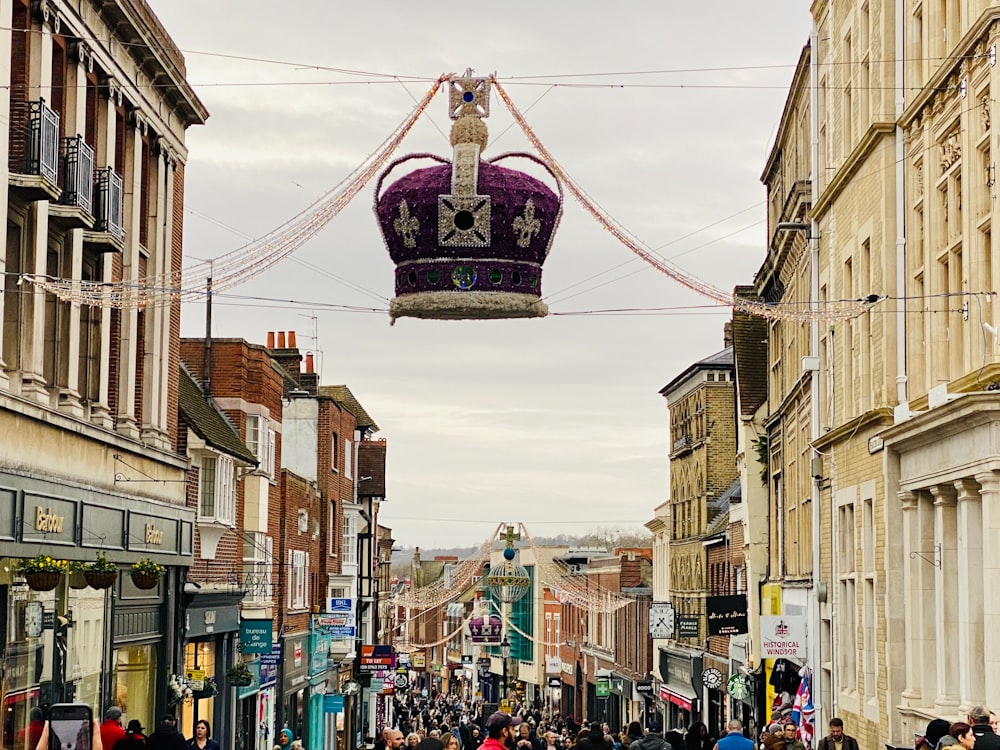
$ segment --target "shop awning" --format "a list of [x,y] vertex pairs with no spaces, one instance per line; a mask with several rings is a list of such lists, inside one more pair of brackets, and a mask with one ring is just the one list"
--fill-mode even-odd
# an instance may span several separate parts
[[677,689],[675,685],[667,685],[665,684],[660,686],[659,696],[661,700],[671,703],[681,708],[686,711],[692,711],[692,703],[696,697],[692,694]]

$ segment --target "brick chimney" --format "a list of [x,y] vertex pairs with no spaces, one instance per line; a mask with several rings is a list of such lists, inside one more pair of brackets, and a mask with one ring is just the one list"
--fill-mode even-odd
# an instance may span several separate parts
[[308,392],[312,395],[317,395],[319,384],[319,375],[315,371],[314,353],[308,351],[305,355],[305,371],[299,375],[299,383],[302,389]]
[[724,324],[724,339],[723,344],[724,348],[729,348],[727,347],[733,346],[733,338],[732,323],[733,322],[729,321]]
[[297,347],[295,331],[280,332],[268,332],[267,339],[267,346],[271,356],[288,374],[296,383],[300,384],[300,375],[302,356]]
[[642,585],[641,578],[641,562],[634,552],[630,551],[622,554],[620,561],[620,586],[622,589],[631,588],[636,588]]

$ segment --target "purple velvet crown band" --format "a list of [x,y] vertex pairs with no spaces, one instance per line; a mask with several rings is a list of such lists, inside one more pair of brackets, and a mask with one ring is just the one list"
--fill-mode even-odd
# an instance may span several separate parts
[[[376,211],[381,230],[392,260],[397,264],[396,296],[429,291],[479,292],[509,292],[539,296],[541,288],[541,271],[561,210],[561,199],[544,183],[528,174],[480,161],[476,194],[489,198],[488,206],[473,200],[466,211],[439,208],[439,197],[452,195],[452,165],[446,164],[413,171],[389,185],[377,200]],[[452,220],[459,231],[468,231],[470,246],[453,246],[439,241],[439,235],[450,236]],[[488,227],[468,229],[474,215],[488,217]]]

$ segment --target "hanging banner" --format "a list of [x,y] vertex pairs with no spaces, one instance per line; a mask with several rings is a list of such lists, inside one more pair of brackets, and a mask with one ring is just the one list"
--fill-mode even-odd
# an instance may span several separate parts
[[708,629],[708,635],[729,636],[743,634],[748,632],[747,610],[747,600],[745,594],[726,596],[709,596],[706,601]]
[[805,617],[800,615],[788,616],[760,616],[761,638],[761,658],[805,658],[806,654],[805,631]]

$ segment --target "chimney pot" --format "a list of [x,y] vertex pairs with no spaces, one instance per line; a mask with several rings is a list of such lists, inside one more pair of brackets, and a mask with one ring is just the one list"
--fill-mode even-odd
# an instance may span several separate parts
[[296,332],[291,330],[288,334],[288,343],[287,341],[288,348],[297,348],[296,337]]
[[285,337],[285,332],[280,330],[277,334],[277,348],[282,349],[286,348]]
[[275,344],[275,335],[273,331],[269,331],[267,334],[267,349],[273,349]]
[[314,357],[313,353],[306,353],[306,373],[312,374],[314,371]]

